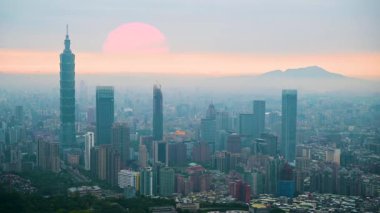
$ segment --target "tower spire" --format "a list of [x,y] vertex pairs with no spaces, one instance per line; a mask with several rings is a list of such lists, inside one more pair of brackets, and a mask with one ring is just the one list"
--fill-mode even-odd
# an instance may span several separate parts
[[66,26],[66,35],[64,43],[65,47],[65,51],[70,51],[70,41],[69,37],[68,24]]

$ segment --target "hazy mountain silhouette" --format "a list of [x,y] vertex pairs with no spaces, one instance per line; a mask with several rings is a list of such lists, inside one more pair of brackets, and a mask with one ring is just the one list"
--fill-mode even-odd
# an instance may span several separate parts
[[336,73],[330,72],[318,66],[310,66],[308,67],[292,69],[288,69],[284,71],[278,70],[267,72],[257,77],[261,78],[311,78],[315,78],[332,79],[336,79],[349,78],[347,77]]
[[[241,75],[221,77],[198,76],[190,75],[135,73],[113,74],[98,74],[94,75],[88,74],[77,74],[76,79],[77,88],[81,80],[85,81],[92,91],[96,85],[113,85],[120,88],[125,88],[133,90],[145,90],[150,92],[153,84],[159,82],[167,91],[172,90],[195,91],[199,93],[209,92],[223,94],[231,93],[236,94],[279,94],[282,89],[289,88],[302,90],[305,93],[325,92],[352,93],[378,93],[380,90],[380,85],[379,80],[371,81],[349,77],[329,71],[317,66],[309,66],[309,67],[290,69],[284,71],[278,70],[272,71],[259,75]],[[59,74],[20,74],[0,73],[0,89],[20,89],[28,91],[38,89],[44,91],[52,89],[58,93],[59,83]]]

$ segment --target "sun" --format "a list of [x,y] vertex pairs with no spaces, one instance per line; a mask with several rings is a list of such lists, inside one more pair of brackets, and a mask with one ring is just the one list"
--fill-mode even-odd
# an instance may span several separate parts
[[133,23],[128,23],[120,25],[109,33],[103,45],[103,52],[108,53],[166,53],[170,51],[167,44],[165,35],[159,30],[155,27],[145,23],[135,22]]

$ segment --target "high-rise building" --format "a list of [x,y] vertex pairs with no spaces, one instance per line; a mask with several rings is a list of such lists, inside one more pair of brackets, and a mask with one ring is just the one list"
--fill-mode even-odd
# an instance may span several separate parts
[[250,137],[254,136],[255,122],[256,122],[255,115],[253,114],[240,114],[239,117],[239,133],[241,136],[245,136]]
[[182,142],[169,142],[168,145],[168,166],[174,167],[175,166],[184,166],[186,163],[186,144]]
[[204,163],[210,160],[209,149],[209,148],[208,144],[204,143],[195,143],[192,149],[192,160],[196,162],[203,163]]
[[38,145],[37,152],[38,150],[37,157],[38,155],[37,162],[38,166],[42,169],[56,173],[60,172],[60,168],[59,147],[59,143],[57,142],[53,142],[49,141],[46,139],[41,138],[39,139],[38,140]]
[[214,105],[212,104],[210,104],[207,110],[206,114],[206,118],[209,119],[214,119],[215,121],[217,112]]
[[116,149],[111,146],[109,146],[108,150],[107,148],[106,158],[107,156],[106,163],[107,163],[106,168],[106,174],[107,172],[106,178],[107,182],[113,187],[117,185],[118,177],[118,173],[121,169],[121,156],[120,151]]
[[145,145],[144,144],[140,144],[139,147],[139,158],[138,156],[139,162],[139,167],[143,168],[147,167],[148,155],[147,149]]
[[60,54],[60,126],[60,143],[63,148],[68,148],[72,147],[76,144],[75,127],[75,56],[72,52],[70,48],[70,41],[67,29],[66,37],[64,43],[65,47],[63,53]]
[[161,87],[160,85],[154,85],[153,90],[153,140],[157,140],[158,141],[163,139],[163,98],[162,94]]
[[160,195],[165,196],[171,196],[174,192],[175,180],[174,182],[175,176],[174,169],[167,167],[160,169]]
[[111,131],[114,120],[114,88],[111,86],[97,86],[96,89],[96,145],[105,144],[111,144]]
[[168,154],[168,143],[164,141],[154,141],[153,144],[153,155],[154,163],[158,163],[159,162],[165,165],[167,164]]
[[85,170],[90,170],[91,160],[91,149],[93,148],[94,144],[94,133],[92,132],[87,132],[85,135],[85,144],[84,157],[84,161],[85,167],[84,165]]
[[296,143],[296,136],[297,114],[297,90],[282,90],[282,126],[280,151],[287,161],[291,162],[295,161]]
[[201,125],[200,138],[202,143],[204,143],[208,144],[209,148],[209,151],[213,152],[215,148],[216,129],[216,120],[211,118],[204,118],[206,119],[201,119]]
[[260,136],[261,134],[265,132],[265,101],[261,100],[254,100],[253,103],[253,112],[255,116],[255,120],[253,136],[256,138]]
[[227,139],[227,151],[233,153],[240,153],[241,149],[241,140],[240,136],[235,133],[229,135]]
[[133,171],[129,170],[120,170],[118,174],[118,186],[121,188],[125,188],[129,186],[131,186],[135,188],[138,191],[140,183],[140,173],[138,172]]
[[91,172],[94,177],[100,180],[106,180],[107,176],[107,153],[110,148],[110,145],[107,145],[103,144],[98,146],[93,147],[90,154],[91,154]]
[[149,196],[153,196],[153,171],[152,167],[147,167],[143,169],[142,169],[140,173],[140,194],[142,195]]
[[121,162],[123,168],[127,165],[127,161],[130,160],[129,154],[130,144],[130,130],[127,124],[125,123],[114,123],[112,127],[111,142],[114,149],[119,151],[121,156]]

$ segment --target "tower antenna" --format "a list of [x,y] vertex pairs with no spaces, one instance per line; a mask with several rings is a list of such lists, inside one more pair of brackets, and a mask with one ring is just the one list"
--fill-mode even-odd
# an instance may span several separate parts
[[66,34],[67,36],[69,32],[68,31],[68,24],[66,24]]

